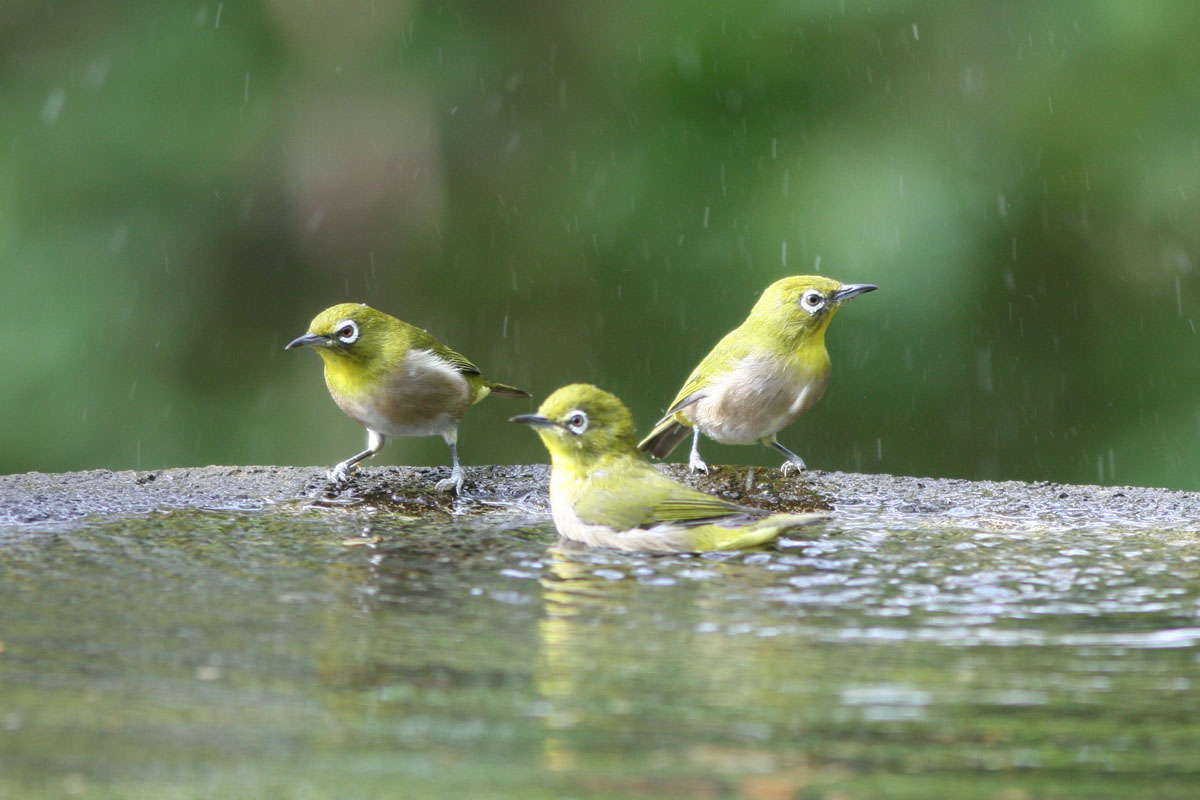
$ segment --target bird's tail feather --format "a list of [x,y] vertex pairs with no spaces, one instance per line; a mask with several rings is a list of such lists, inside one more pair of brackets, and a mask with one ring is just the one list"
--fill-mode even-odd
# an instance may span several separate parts
[[828,514],[820,512],[793,514],[776,514],[751,525],[732,528],[724,528],[718,525],[705,526],[698,529],[689,549],[695,552],[748,549],[768,544],[787,531],[828,518]]
[[486,384],[490,390],[491,394],[501,397],[512,398],[530,398],[531,394],[521,389],[508,385],[487,380]]
[[672,417],[662,422],[654,428],[652,432],[637,445],[640,450],[660,459],[666,458],[678,445],[692,433],[692,428],[679,422]]
[[675,553],[693,553],[750,549],[768,544],[787,531],[825,519],[829,514],[818,512],[794,514],[777,514],[755,522],[738,526],[724,526],[717,523],[698,526],[662,525],[649,528],[621,531],[599,528],[588,532],[587,537],[578,540],[588,545],[634,552]]

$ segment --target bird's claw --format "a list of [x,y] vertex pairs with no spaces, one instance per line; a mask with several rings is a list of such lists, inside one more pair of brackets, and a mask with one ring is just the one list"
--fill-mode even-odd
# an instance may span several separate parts
[[345,486],[349,481],[350,472],[357,466],[346,462],[341,462],[327,472],[327,480],[332,484],[340,488]]
[[708,474],[709,470],[708,466],[704,461],[697,457],[689,458],[689,471],[694,473],[701,472]]
[[788,460],[781,465],[780,470],[783,476],[788,476],[794,472],[794,473],[798,475],[807,469],[806,465],[802,459],[797,459],[796,461]]
[[444,492],[453,490],[456,495],[461,495],[464,482],[464,474],[461,468],[455,468],[452,472],[449,478],[438,481],[435,486],[435,490],[439,492]]

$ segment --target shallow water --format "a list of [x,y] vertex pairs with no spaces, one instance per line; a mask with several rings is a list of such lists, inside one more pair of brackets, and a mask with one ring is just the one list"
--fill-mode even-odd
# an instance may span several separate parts
[[896,798],[1194,797],[1200,784],[1200,542],[1194,534],[1098,527],[1052,532],[997,521],[950,526],[847,511],[770,551],[695,557],[560,552],[549,524],[514,513],[437,524],[358,509],[292,509],[252,513],[178,512],[52,527],[0,529],[0,797],[607,797]]

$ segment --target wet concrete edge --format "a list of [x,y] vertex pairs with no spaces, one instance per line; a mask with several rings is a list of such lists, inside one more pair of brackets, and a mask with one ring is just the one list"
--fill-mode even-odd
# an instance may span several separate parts
[[[333,491],[325,481],[323,468],[259,466],[183,468],[151,471],[91,471],[49,474],[37,472],[0,476],[0,526],[25,526],[102,516],[140,514],[173,509],[220,509],[254,511],[284,503],[288,506],[364,507],[413,515],[510,513],[515,506],[527,513],[548,513],[546,465],[469,466],[465,498],[457,498],[433,492],[433,483],[449,474],[447,469],[431,467],[377,467],[363,470],[345,490]],[[909,524],[976,524],[985,519],[996,525],[1031,525],[1062,529],[1098,525],[1200,532],[1200,493],[1151,488],[978,481],[812,471],[798,477],[782,477],[774,467],[716,467],[710,475],[690,476],[680,463],[660,467],[672,476],[705,490],[743,503],[783,511],[827,508],[846,513],[880,513],[906,518]]]

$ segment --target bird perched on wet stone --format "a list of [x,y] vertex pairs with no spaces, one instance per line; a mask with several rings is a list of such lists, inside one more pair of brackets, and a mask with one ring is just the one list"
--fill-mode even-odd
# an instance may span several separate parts
[[312,320],[308,332],[287,344],[285,349],[313,347],[323,360],[326,384],[335,402],[347,415],[367,428],[367,449],[337,464],[328,474],[334,484],[345,484],[351,471],[361,461],[378,453],[388,437],[441,435],[450,448],[453,465],[451,476],[437,483],[436,489],[462,491],[464,475],[457,453],[457,427],[468,408],[491,394],[503,397],[526,398],[531,396],[521,389],[484,379],[474,364],[421,329],[364,304],[344,303],[325,309]]
[[825,331],[837,310],[849,299],[878,288],[870,284],[844,284],[829,278],[815,275],[784,278],[767,287],[742,324],[722,338],[691,374],[663,417],[637,447],[658,458],[666,458],[685,437],[693,436],[689,467],[693,471],[708,471],[697,450],[701,433],[719,443],[748,445],[758,442],[777,450],[787,458],[781,468],[784,473],[806,469],[805,461],[776,440],[776,434],[810,409],[822,397],[830,377],[830,360],[825,345]]
[[630,412],[617,397],[590,384],[574,384],[558,389],[543,402],[537,413],[514,416],[511,421],[533,426],[549,451],[552,462],[550,496],[553,519],[561,537],[593,546],[645,552],[698,552],[748,548],[771,542],[783,532],[822,518],[824,514],[771,514],[717,498],[678,483],[663,475],[637,450],[634,424]]

